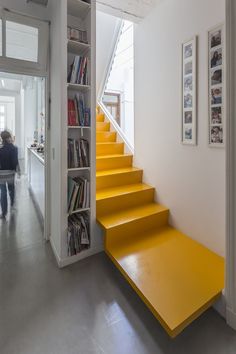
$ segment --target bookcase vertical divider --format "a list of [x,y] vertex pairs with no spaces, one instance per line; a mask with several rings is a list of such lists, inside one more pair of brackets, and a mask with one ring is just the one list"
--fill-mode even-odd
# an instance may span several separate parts
[[[82,94],[84,98],[86,109],[90,109],[90,125],[83,127],[83,123],[75,124],[69,123],[69,117],[66,117],[63,121],[64,128],[67,133],[67,137],[63,144],[65,149],[62,155],[62,166],[67,166],[66,172],[62,177],[63,181],[62,186],[65,185],[66,190],[63,194],[66,200],[62,200],[62,213],[64,213],[62,220],[67,220],[64,231],[62,229],[61,254],[60,266],[63,267],[76,262],[100,251],[99,243],[96,239],[96,167],[96,67],[96,2],[93,0],[67,0],[67,72],[72,68],[71,64],[75,62],[75,57],[77,56],[88,58],[88,82],[78,82],[78,84],[67,80],[65,83],[67,94],[67,104],[69,99],[72,101],[76,94]],[[90,244],[89,248],[84,249],[76,254],[72,255],[68,254],[68,244],[67,240],[68,232],[68,219],[70,215],[80,214],[81,212],[86,213],[89,217],[89,224]],[[72,178],[82,177],[89,181],[90,193],[90,201],[89,208],[82,208],[74,210],[68,214],[68,175]],[[89,142],[89,167],[76,168],[69,166],[69,161],[68,138],[75,141],[80,141],[81,137]],[[75,40],[74,36],[81,33],[77,30],[87,32],[87,43],[83,43]],[[68,31],[69,27],[69,33],[73,33],[72,38],[69,38]],[[67,113],[71,108],[67,107]]]

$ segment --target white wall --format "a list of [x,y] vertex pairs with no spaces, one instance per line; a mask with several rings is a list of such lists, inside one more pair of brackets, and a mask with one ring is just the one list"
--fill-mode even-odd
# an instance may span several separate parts
[[97,10],[96,16],[97,14],[96,25],[96,86],[96,90],[97,94],[102,85],[105,78],[105,74],[109,64],[114,48],[115,43],[115,39],[117,36],[121,20],[113,16],[104,13]]
[[[164,0],[141,24],[137,25],[135,32],[135,164],[144,168],[144,179],[155,186],[157,191],[157,200],[170,208],[171,216],[171,223],[179,229],[221,255],[225,254],[225,150],[217,148],[208,148],[208,94],[207,51],[207,30],[223,21],[225,16],[225,0]],[[198,147],[193,147],[181,145],[181,43],[196,34],[199,36],[199,68],[198,111]]]
[[[50,73],[51,85],[51,128],[50,133],[51,155],[51,169],[50,174],[51,182],[51,186],[50,190],[51,194],[51,243],[58,258],[61,258],[61,241],[64,237],[65,233],[66,215],[67,210],[62,210],[63,198],[66,198],[66,186],[62,187],[62,179],[66,180],[67,166],[62,166],[62,153],[67,154],[66,149],[64,149],[67,133],[64,128],[62,131],[62,123],[67,114],[66,109],[67,104],[66,101],[67,93],[65,84],[67,75],[66,68],[66,56],[65,54],[67,50],[66,45],[66,28],[65,24],[66,18],[66,2],[63,0],[51,0],[52,13],[53,13],[51,24],[51,45],[51,69]],[[60,69],[64,67],[64,71]],[[64,157],[64,161],[66,161],[66,157]]]

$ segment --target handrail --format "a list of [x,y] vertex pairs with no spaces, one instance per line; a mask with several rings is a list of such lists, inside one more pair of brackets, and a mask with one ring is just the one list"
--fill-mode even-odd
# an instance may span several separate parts
[[110,60],[106,70],[105,73],[104,79],[102,81],[101,85],[99,89],[97,100],[98,102],[102,102],[102,98],[104,94],[107,83],[111,72],[114,60],[116,53],[116,51],[123,28],[124,22],[125,21],[121,20],[119,26],[119,28],[116,34],[115,33],[116,37],[113,42],[115,43],[114,46]]
[[118,134],[121,140],[125,143],[126,149],[127,152],[133,154],[134,154],[134,148],[125,135],[121,128],[110,113],[101,100],[99,103],[98,101],[98,105],[105,115],[113,127],[113,128]]

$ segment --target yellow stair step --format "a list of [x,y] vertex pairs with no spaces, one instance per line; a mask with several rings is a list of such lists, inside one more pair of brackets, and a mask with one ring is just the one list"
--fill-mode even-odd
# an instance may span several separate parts
[[97,215],[102,215],[108,211],[111,212],[121,209],[127,208],[153,202],[154,196],[154,188],[150,186],[145,184],[140,183],[138,184],[134,184],[103,189],[96,192],[96,197]]
[[126,167],[128,168],[112,169],[114,170],[98,171],[96,174],[96,186],[97,190],[104,188],[108,188],[116,186],[123,185],[134,184],[142,182],[142,179],[143,171],[140,169],[132,167]]
[[132,166],[132,162],[133,156],[128,154],[118,154],[114,155],[111,155],[97,156],[96,161],[96,170],[98,171],[111,169],[115,169],[124,167],[128,167]]
[[97,144],[99,142],[115,142],[117,138],[117,133],[115,132],[103,132],[99,131],[101,132],[96,132],[96,140]]
[[105,118],[105,115],[102,113],[97,113],[96,116],[96,122],[104,122]]
[[110,242],[106,250],[107,253],[131,285],[162,325],[171,337],[175,337],[177,335],[195,319],[199,316],[219,298],[224,287],[224,260],[220,257],[203,246],[176,230],[170,227],[150,230],[147,232],[138,234],[136,238],[125,242],[115,243]]
[[105,155],[118,154],[123,154],[124,152],[124,143],[114,142],[104,142],[102,143],[97,143],[96,146],[96,152],[97,156]]
[[145,204],[126,209],[120,210],[113,212],[104,211],[104,215],[97,215],[97,220],[102,227],[104,228],[105,232],[105,246],[109,247],[110,243],[114,247],[115,243],[119,244],[123,242],[126,242],[131,239],[135,240],[137,232],[146,232],[151,229],[155,227],[162,227],[166,225],[168,221],[169,211],[166,207],[155,203],[148,203]]
[[96,129],[97,133],[99,131],[110,131],[110,123],[108,122],[96,122]]

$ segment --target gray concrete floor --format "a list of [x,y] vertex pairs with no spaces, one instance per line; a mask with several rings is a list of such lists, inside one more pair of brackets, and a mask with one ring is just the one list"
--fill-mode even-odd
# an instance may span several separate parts
[[62,270],[58,269],[49,244],[45,244],[42,239],[42,232],[29,195],[26,188],[22,185],[19,196],[24,196],[24,200],[18,199],[18,211],[3,225],[0,220],[0,239],[0,354],[159,354],[236,354],[236,333],[227,326],[222,318],[213,310],[208,311],[191,325],[179,336],[175,340],[171,340],[142,302],[129,286],[104,253],[92,257]]

